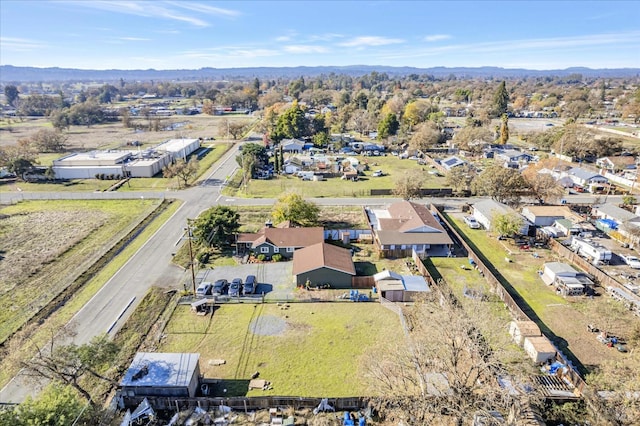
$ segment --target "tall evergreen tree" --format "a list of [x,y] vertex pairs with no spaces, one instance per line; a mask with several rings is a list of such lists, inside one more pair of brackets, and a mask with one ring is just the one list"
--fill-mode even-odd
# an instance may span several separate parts
[[507,114],[503,114],[501,118],[500,134],[499,139],[500,144],[504,144],[503,145],[507,143],[509,139],[509,135],[508,118]]
[[507,113],[508,104],[509,98],[509,94],[506,88],[506,82],[502,81],[499,86],[494,96],[493,107],[493,111],[496,117],[499,117]]

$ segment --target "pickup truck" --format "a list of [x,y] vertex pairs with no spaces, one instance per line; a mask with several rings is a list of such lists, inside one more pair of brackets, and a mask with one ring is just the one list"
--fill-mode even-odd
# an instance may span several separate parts
[[640,260],[637,256],[631,255],[622,255],[621,257],[624,262],[630,267],[633,269],[640,269]]

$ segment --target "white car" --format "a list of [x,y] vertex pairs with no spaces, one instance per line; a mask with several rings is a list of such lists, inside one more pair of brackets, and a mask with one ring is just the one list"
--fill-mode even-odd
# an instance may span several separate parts
[[631,255],[624,255],[622,256],[621,256],[624,262],[630,267],[634,269],[640,269],[640,260],[638,257]]
[[480,224],[477,221],[473,216],[465,216],[464,218],[464,222],[472,229],[478,229],[480,228]]

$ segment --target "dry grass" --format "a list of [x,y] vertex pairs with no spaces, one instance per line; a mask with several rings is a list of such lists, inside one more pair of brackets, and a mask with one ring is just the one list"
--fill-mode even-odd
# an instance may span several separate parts
[[[73,126],[65,132],[68,137],[67,144],[70,150],[110,149],[125,148],[127,142],[138,141],[146,145],[156,144],[168,139],[184,137],[193,138],[211,138],[220,139],[221,129],[220,124],[223,117],[215,116],[197,115],[199,116],[175,116],[161,120],[164,127],[176,123],[187,123],[177,130],[151,131],[137,131],[123,126],[121,122],[96,125],[91,127]],[[48,119],[44,118],[26,119],[22,122],[18,119],[12,119],[10,124],[7,120],[0,121],[0,146],[13,145],[19,140],[30,137],[40,129],[52,127]],[[229,116],[228,119],[232,122],[240,121],[248,124],[255,120],[249,116]],[[141,123],[146,123],[145,119],[137,119]]]
[[104,253],[158,206],[160,200],[128,200],[108,201],[87,200],[83,201],[30,201],[0,209],[0,245],[2,249],[0,265],[0,341],[4,341],[33,315],[61,292]]

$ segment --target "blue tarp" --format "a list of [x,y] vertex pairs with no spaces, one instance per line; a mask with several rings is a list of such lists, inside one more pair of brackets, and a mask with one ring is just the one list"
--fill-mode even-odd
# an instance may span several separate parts
[[608,228],[612,230],[614,230],[618,229],[618,225],[617,222],[611,219],[599,219],[595,222],[600,224],[603,226]]

